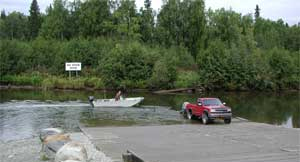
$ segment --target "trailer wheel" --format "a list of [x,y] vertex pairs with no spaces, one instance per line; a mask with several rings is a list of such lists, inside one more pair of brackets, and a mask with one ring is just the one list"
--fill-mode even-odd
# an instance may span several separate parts
[[186,110],[182,110],[182,114],[185,119],[187,119],[187,114]]

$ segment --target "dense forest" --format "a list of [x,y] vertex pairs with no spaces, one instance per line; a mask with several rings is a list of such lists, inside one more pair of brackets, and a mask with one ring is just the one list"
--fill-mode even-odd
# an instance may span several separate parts
[[[5,10],[1,10],[0,27],[0,68],[1,84],[24,85],[32,85],[47,88],[81,88],[88,87],[101,89],[106,88],[119,88],[132,89],[136,88],[157,89],[164,89],[186,87],[202,87],[206,89],[237,90],[272,90],[299,89],[300,59],[300,24],[290,26],[282,20],[274,21],[260,17],[260,6],[253,6],[253,14],[243,15],[230,9],[205,10],[204,0],[164,0],[160,10],[156,11],[151,8],[151,0],[144,0],[144,7],[137,9],[134,0],[75,0],[71,2],[64,0],[55,0],[47,9],[45,14],[40,12],[37,0],[33,0],[29,8],[29,15],[14,11],[8,14]],[[65,62],[74,62],[82,62],[82,70],[77,78],[68,79],[68,74],[65,70]]]

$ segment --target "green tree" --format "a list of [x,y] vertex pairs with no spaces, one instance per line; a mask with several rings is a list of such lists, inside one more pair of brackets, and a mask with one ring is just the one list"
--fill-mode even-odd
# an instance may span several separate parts
[[196,58],[196,56],[200,49],[203,48],[203,43],[204,39],[205,29],[206,20],[204,10],[204,1],[200,0],[195,0],[197,1],[191,0],[186,0],[182,2],[181,9],[184,16],[183,18],[182,29],[183,27],[182,35],[185,46],[188,48],[194,58]]
[[154,17],[155,15],[153,9],[151,7],[151,0],[145,0],[144,3],[144,8],[141,8],[141,13],[140,29],[141,37],[142,41],[146,42],[150,42],[150,44],[153,40],[154,28]]
[[134,43],[123,44],[125,45],[118,44],[111,50],[109,56],[108,54],[100,65],[101,73],[103,74],[105,82],[109,87],[133,88],[142,83],[151,76],[153,64],[153,61],[148,61],[147,54],[148,52],[141,44],[133,42]]
[[180,0],[171,0],[167,1],[164,1],[164,3],[162,6],[162,8],[157,17],[157,27],[156,38],[159,44],[162,44],[168,47],[172,45],[179,45],[181,41],[180,40],[180,32],[180,28],[181,22],[179,17],[183,14],[179,11]]
[[256,20],[260,18],[260,9],[258,5],[256,5],[255,11],[254,15],[255,19]]
[[1,29],[5,34],[4,34],[6,38],[13,39],[26,39],[28,36],[28,21],[27,17],[23,14],[19,12],[15,12],[15,11],[8,15],[2,23],[3,23]]
[[112,20],[114,27],[115,30],[120,37],[125,38],[139,39],[140,37],[139,31],[140,27],[139,24],[140,18],[136,11],[135,1],[133,0],[121,0],[121,1],[118,8],[115,10],[112,16]]
[[92,37],[104,35],[106,34],[105,22],[107,22],[110,16],[110,10],[109,1],[107,0],[90,0],[83,2],[80,9],[79,22],[79,30],[82,36],[87,37]]
[[286,84],[285,83],[289,81],[289,77],[294,73],[296,73],[296,67],[293,67],[292,59],[289,52],[283,49],[273,48],[275,49],[270,50],[269,59],[269,63],[271,70],[272,68],[273,81],[277,86],[278,89],[284,89]]
[[6,15],[5,10],[1,10],[1,15],[0,17],[3,21],[6,17]]
[[285,48],[292,51],[299,51],[300,49],[300,25],[296,26],[298,25],[293,25],[293,26],[288,28],[287,30],[287,34],[283,36],[285,37],[283,38],[286,38],[285,44]]
[[[38,37],[38,38],[30,42],[30,45],[32,49],[32,51],[28,57],[26,58],[26,62],[27,62],[29,66],[29,70],[34,71],[38,71],[46,73],[50,73],[53,68],[53,67],[57,66],[56,62],[54,62],[54,59],[58,57],[58,52],[60,48],[61,42],[59,42],[55,40],[46,40],[43,38]],[[56,68],[59,69],[60,66]]]
[[236,42],[237,46],[241,52],[242,56],[247,56],[253,54],[256,48],[256,43],[255,41],[253,32],[254,28],[254,22],[253,18],[251,14],[249,14],[241,17],[241,19],[239,27],[241,33],[240,34],[240,41]]
[[214,40],[216,41],[211,42],[208,47],[204,52],[200,52],[197,57],[197,63],[199,67],[200,73],[201,78],[203,78],[202,83],[208,88],[223,88],[226,81],[226,72],[227,66],[226,61],[228,57],[228,53],[226,50],[226,46],[223,42],[219,40]]
[[37,1],[38,0],[33,0],[31,4],[29,12],[30,14],[28,18],[28,22],[30,35],[31,38],[34,38],[38,36],[38,33],[41,26],[41,17],[38,4]]
[[148,87],[151,88],[159,89],[163,89],[168,88],[166,89],[173,88],[174,88],[174,83],[177,77],[177,73],[176,68],[172,62],[171,60],[167,60],[166,58],[162,58],[155,62],[155,63],[151,77],[148,82]]
[[68,20],[69,32],[71,38],[79,36],[80,21],[79,23],[80,11],[81,13],[80,9],[82,5],[80,0],[74,0],[74,1],[69,3],[69,7],[70,9],[69,14],[70,12]]
[[204,9],[204,1],[200,0],[195,1],[191,0],[179,1],[181,0],[170,0],[165,2],[158,16],[157,25],[157,38],[159,43],[163,43],[167,46],[176,45],[183,45],[188,48],[191,53],[195,58],[200,48],[203,47],[204,34],[205,30],[205,22],[206,24]]
[[[76,0],[71,2],[64,0],[53,0],[53,4],[47,8],[46,14],[40,14],[37,0],[33,0],[30,9],[30,15],[26,16],[18,12],[12,12],[7,15],[4,10],[1,11],[0,22],[0,75],[30,73],[35,71],[57,75],[64,75],[64,63],[68,61],[80,61],[83,65],[84,76],[101,77],[107,86],[111,88],[121,87],[126,88],[167,88],[196,86],[200,84],[212,89],[241,90],[254,89],[261,90],[270,89],[274,90],[283,89],[299,89],[299,73],[300,24],[290,26],[282,20],[273,21],[260,16],[260,9],[257,4],[254,15],[243,15],[232,10],[218,9],[214,11],[210,9],[205,13],[204,6],[204,0],[164,0],[163,5],[155,20],[156,14],[151,7],[151,0],[144,0],[144,7],[137,12],[134,0],[88,0],[84,1]],[[38,25],[43,20],[40,29]],[[93,82],[94,78],[88,82]]]
[[275,22],[270,20],[267,20],[260,18],[256,20],[254,28],[254,36],[255,40],[257,43],[257,47],[265,49],[271,49],[275,47],[282,48],[280,47],[284,47],[284,42],[286,41],[286,37],[287,33],[286,34],[287,28],[283,21],[281,20],[279,20]]
[[208,11],[208,29],[207,33],[206,46],[209,46],[210,42],[210,41],[219,40],[223,41],[226,45],[228,47],[239,44],[241,37],[242,30],[241,23],[242,17],[241,19],[241,14],[239,14],[231,10],[226,10],[224,8],[217,10],[214,12],[211,10]]
[[7,74],[20,74],[21,72],[25,72],[28,68],[26,62],[25,63],[26,58],[30,53],[31,52],[31,48],[28,43],[25,43],[18,40],[0,40],[0,68],[1,66],[0,73],[0,77],[1,77]]
[[45,16],[45,20],[43,23],[40,31],[40,35],[45,38],[50,39],[52,38],[64,40],[63,39],[69,38],[68,18],[69,14],[68,11],[65,6],[66,2],[63,0],[54,0],[53,3],[53,9],[52,6],[50,6],[47,11],[48,11],[46,18]]
[[5,26],[5,21],[6,17],[5,10],[3,10],[1,11],[0,22],[0,38],[2,39],[6,38],[6,33],[7,35],[6,31]]

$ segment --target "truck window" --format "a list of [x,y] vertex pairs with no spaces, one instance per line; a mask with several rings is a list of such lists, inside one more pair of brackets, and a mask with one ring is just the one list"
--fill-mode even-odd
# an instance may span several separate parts
[[221,101],[218,99],[207,99],[203,100],[204,107],[205,106],[209,106],[222,105]]

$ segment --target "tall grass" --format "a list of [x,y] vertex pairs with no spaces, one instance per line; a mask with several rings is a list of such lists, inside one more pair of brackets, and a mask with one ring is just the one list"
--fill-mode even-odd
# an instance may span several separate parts
[[21,75],[6,75],[1,77],[0,80],[1,84],[9,85],[24,86],[31,86],[40,87],[45,90],[54,89],[82,89],[87,88],[98,89],[102,89],[105,87],[103,82],[101,78],[95,77],[82,77],[70,78],[62,76],[42,75],[23,74]]
[[89,88],[98,89],[102,89],[105,87],[103,82],[101,79],[101,78],[94,77],[88,78],[84,77],[72,78],[71,79],[63,77],[52,76],[43,80],[42,87],[44,89],[80,89]]
[[1,76],[0,82],[1,80],[1,83],[13,85],[23,86],[28,85],[36,86],[40,86],[43,80],[43,78],[41,76],[33,75],[34,76],[30,75],[6,75],[2,77]]

